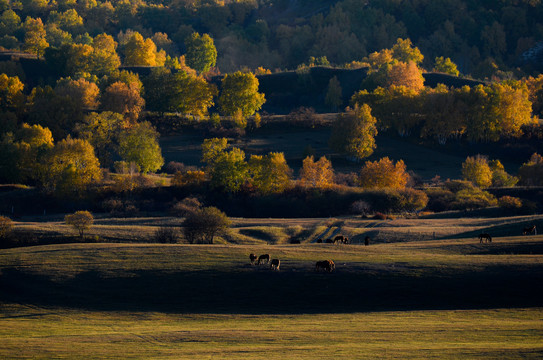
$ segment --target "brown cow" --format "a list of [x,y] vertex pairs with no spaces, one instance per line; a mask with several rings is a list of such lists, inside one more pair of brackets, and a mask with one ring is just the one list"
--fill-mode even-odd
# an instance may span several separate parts
[[255,262],[257,259],[257,255],[253,253],[251,253],[249,257],[250,259],[251,264],[255,264]]
[[481,233],[478,237],[480,241],[480,243],[483,243],[483,241],[491,243],[492,241],[492,237],[487,233]]
[[279,271],[280,269],[280,260],[278,259],[272,259],[271,262],[270,269],[272,270]]
[[326,271],[331,272],[334,270],[335,270],[335,264],[330,260],[323,260],[321,261],[317,261],[316,264],[315,270],[318,271],[322,268],[322,269]]
[[270,255],[268,254],[264,254],[259,256],[257,264],[259,265],[265,261],[266,261],[266,264],[269,263],[270,259]]
[[370,240],[371,240],[369,236],[366,236],[364,242],[366,247],[367,246],[370,244]]
[[322,243],[323,242],[322,238],[318,238],[316,242],[317,243]]
[[527,227],[526,226],[523,230],[523,235],[537,235],[537,231],[535,223],[534,225]]

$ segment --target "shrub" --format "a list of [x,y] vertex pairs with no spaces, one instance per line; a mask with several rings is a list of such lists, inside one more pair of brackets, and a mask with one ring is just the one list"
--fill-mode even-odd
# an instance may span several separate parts
[[452,204],[455,198],[455,194],[451,191],[446,189],[438,188],[431,188],[426,190],[426,192],[428,199],[427,209],[435,212],[439,212],[446,211],[451,209],[450,205]]
[[186,167],[185,167],[184,163],[180,162],[170,161],[163,168],[166,173],[170,174],[174,174],[178,172],[184,172]]
[[310,107],[300,107],[290,112],[287,116],[287,120],[294,125],[305,127],[309,127],[313,128],[317,126],[320,126],[324,124],[324,120],[316,114],[314,109]]
[[155,242],[160,243],[168,243],[172,244],[177,243],[178,235],[178,231],[174,228],[173,227],[161,226],[155,232],[153,238]]
[[522,202],[519,198],[508,196],[502,196],[502,197],[498,199],[498,206],[501,208],[509,210],[517,210],[523,206]]
[[14,227],[13,222],[9,217],[1,216],[0,217],[0,248],[5,248],[13,246],[13,242],[11,238],[11,235]]
[[455,200],[452,205],[452,208],[459,210],[468,210],[481,208],[493,206],[497,205],[497,201],[495,197],[491,194],[478,188],[468,189],[460,190],[455,196]]
[[189,185],[198,185],[202,183],[205,179],[205,172],[200,170],[191,171],[193,170],[189,170],[185,172],[176,172],[174,176],[171,181],[171,186],[177,186],[179,187]]
[[351,212],[355,214],[363,215],[364,216],[371,212],[371,205],[367,202],[363,200],[359,200],[352,203],[352,204],[350,208]]
[[375,213],[375,214],[373,218],[379,220],[387,220],[387,218],[388,218],[386,214],[379,212]]
[[171,212],[176,216],[182,217],[195,212],[199,210],[203,206],[198,199],[194,197],[187,197],[181,201],[174,204],[171,209]]

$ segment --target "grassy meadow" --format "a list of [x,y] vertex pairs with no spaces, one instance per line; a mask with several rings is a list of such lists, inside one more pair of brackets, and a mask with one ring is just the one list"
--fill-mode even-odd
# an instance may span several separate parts
[[[0,252],[0,358],[13,359],[119,359],[291,359],[337,358],[348,359],[540,359],[543,351],[543,235],[529,236],[507,235],[517,233],[524,223],[541,221],[540,216],[496,219],[399,219],[376,223],[366,219],[235,219],[231,232],[214,245],[127,243],[74,243],[6,249]],[[122,233],[152,233],[158,219],[104,219],[91,232],[104,236],[115,228]],[[324,233],[344,233],[356,238],[376,229],[388,235],[376,239],[371,246],[316,244],[311,240]],[[281,271],[272,271],[265,265],[250,265],[248,255],[253,252],[281,259]],[[45,232],[70,233],[60,223],[52,220],[45,223],[27,221],[16,225]],[[315,272],[315,260],[333,259],[337,268],[333,273]],[[480,244],[474,235],[483,230],[495,233],[492,244]],[[163,225],[177,226],[174,220],[161,219]],[[287,244],[290,239],[302,240],[300,245]]]

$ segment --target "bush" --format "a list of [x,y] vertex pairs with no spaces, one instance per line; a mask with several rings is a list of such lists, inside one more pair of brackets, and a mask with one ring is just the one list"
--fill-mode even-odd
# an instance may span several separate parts
[[9,217],[1,216],[0,217],[0,239],[2,239],[8,237],[11,233],[14,227],[13,222]]
[[495,197],[491,194],[478,188],[468,189],[460,190],[455,196],[455,200],[452,205],[452,208],[459,210],[469,210],[493,206],[497,205],[497,201]]
[[174,176],[171,181],[171,186],[177,186],[179,187],[189,185],[198,185],[205,181],[205,171],[196,170],[192,171],[193,170],[189,170],[185,172],[176,172]]
[[351,212],[355,214],[366,216],[367,214],[371,212],[371,205],[367,202],[363,200],[359,200],[352,203],[352,204],[350,208]]
[[186,216],[191,213],[193,213],[201,209],[202,205],[199,200],[195,197],[187,197],[181,201],[176,203],[172,206],[171,211],[175,216],[182,217]]
[[155,232],[153,238],[154,241],[158,243],[166,243],[173,244],[177,243],[178,237],[178,231],[174,228],[173,227],[161,226]]
[[451,205],[455,199],[455,194],[451,191],[446,189],[438,188],[432,188],[425,190],[428,197],[428,201],[427,208],[428,210],[436,212],[440,212],[444,211],[451,210]]
[[387,220],[388,216],[386,214],[379,212],[375,213],[375,214],[373,218],[379,220]]
[[181,162],[170,161],[165,165],[163,169],[164,171],[165,172],[169,174],[174,174],[178,172],[182,172],[186,170],[186,166]]
[[522,205],[522,201],[518,198],[509,196],[502,196],[502,197],[498,199],[498,206],[501,208],[508,210],[517,210],[521,208],[523,204]]
[[324,122],[321,117],[316,114],[314,109],[310,107],[300,107],[290,112],[287,116],[287,120],[294,125],[313,128],[317,126],[323,126]]

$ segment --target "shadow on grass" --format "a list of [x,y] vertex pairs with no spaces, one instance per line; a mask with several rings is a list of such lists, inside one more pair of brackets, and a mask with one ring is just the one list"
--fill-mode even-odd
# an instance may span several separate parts
[[526,307],[543,306],[543,265],[533,266],[495,266],[477,270],[449,273],[426,269],[395,271],[338,271],[333,274],[295,271],[270,272],[266,271],[246,272],[204,271],[166,273],[153,271],[138,271],[122,277],[112,277],[96,271],[84,272],[69,280],[57,281],[47,276],[32,274],[13,268],[1,270],[0,279],[0,301],[58,307],[78,308],[107,311],[154,311],[180,313],[225,313],[248,314],[276,313],[281,314],[316,313],[339,313],[396,310],[466,309]]

